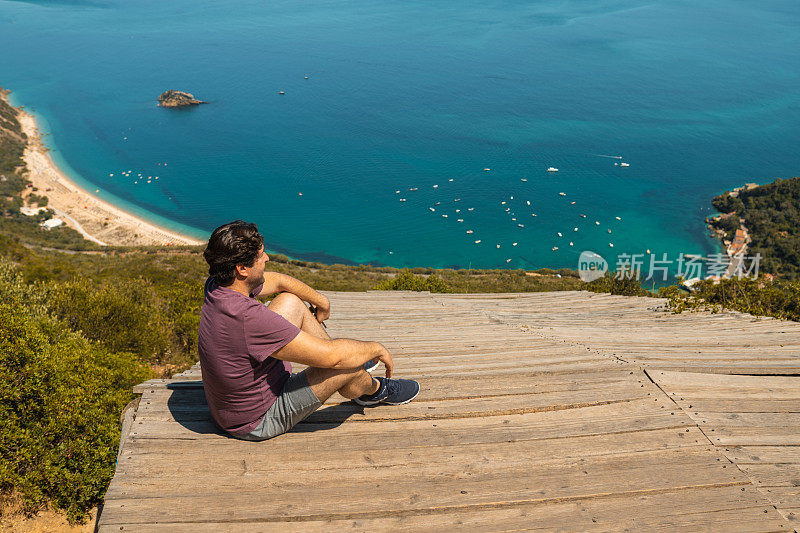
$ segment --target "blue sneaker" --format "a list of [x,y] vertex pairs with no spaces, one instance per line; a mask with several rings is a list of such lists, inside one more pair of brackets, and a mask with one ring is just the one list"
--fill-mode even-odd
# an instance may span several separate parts
[[368,361],[363,365],[363,369],[368,372],[371,372],[375,370],[379,366],[379,362],[377,362],[372,359]]
[[406,379],[389,379],[381,377],[376,377],[380,384],[377,392],[371,395],[365,395],[353,400],[356,404],[364,406],[373,406],[381,403],[392,405],[399,405],[407,403],[413,400],[420,393],[420,386],[417,381]]

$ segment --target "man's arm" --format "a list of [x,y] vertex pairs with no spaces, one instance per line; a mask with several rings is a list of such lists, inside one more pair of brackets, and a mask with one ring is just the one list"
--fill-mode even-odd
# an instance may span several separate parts
[[274,272],[264,272],[265,281],[261,291],[256,297],[265,297],[280,292],[288,292],[293,294],[315,307],[316,310],[315,315],[318,321],[322,322],[328,318],[330,313],[330,303],[327,297],[311,288],[310,286],[295,278],[285,274]]
[[384,363],[387,378],[392,376],[393,364],[391,356],[382,344],[375,342],[370,342],[347,339],[323,339],[302,331],[294,339],[272,355],[275,358],[319,368],[353,369],[361,366],[369,360],[376,359]]

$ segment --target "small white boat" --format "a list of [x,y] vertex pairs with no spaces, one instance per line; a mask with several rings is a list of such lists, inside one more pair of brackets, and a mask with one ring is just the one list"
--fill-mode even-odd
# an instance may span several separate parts
[[628,163],[623,162],[619,164],[621,165],[619,166],[624,167],[628,167],[631,165]]
[[547,168],[547,172],[558,172],[559,170],[560,169],[551,166]]
[[475,244],[478,244],[482,242],[481,240],[477,240],[476,239]]
[[566,193],[562,192],[559,192],[559,195],[564,196],[566,196]]
[[488,172],[489,171],[492,169],[488,168],[484,168],[483,170]]

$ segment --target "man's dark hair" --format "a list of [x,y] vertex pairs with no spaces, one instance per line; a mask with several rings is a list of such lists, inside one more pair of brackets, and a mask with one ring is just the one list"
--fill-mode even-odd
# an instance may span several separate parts
[[240,265],[251,267],[259,256],[259,252],[263,242],[263,237],[258,231],[256,224],[245,222],[241,220],[237,220],[216,228],[213,232],[203,253],[205,259],[209,266],[209,274],[219,286],[227,286],[233,283],[236,277],[235,266]]

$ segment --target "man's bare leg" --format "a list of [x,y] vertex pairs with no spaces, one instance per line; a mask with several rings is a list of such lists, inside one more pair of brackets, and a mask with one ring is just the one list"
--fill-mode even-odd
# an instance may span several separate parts
[[348,399],[354,399],[366,394],[372,394],[376,392],[381,384],[362,368],[343,370],[309,367],[304,371],[310,386],[319,400],[323,403],[336,392]]
[[[337,391],[344,397],[350,399],[357,398],[365,394],[372,394],[378,390],[379,384],[370,374],[361,368],[344,370],[309,367],[304,371],[312,390],[320,401],[324,402]],[[281,293],[267,305],[270,309],[279,314],[303,331],[321,338],[331,339],[324,328],[301,299],[290,293]]]
[[331,339],[324,327],[320,324],[304,302],[294,294],[288,293],[281,293],[269,303],[268,308],[277,313],[302,330],[317,337],[325,339]]

